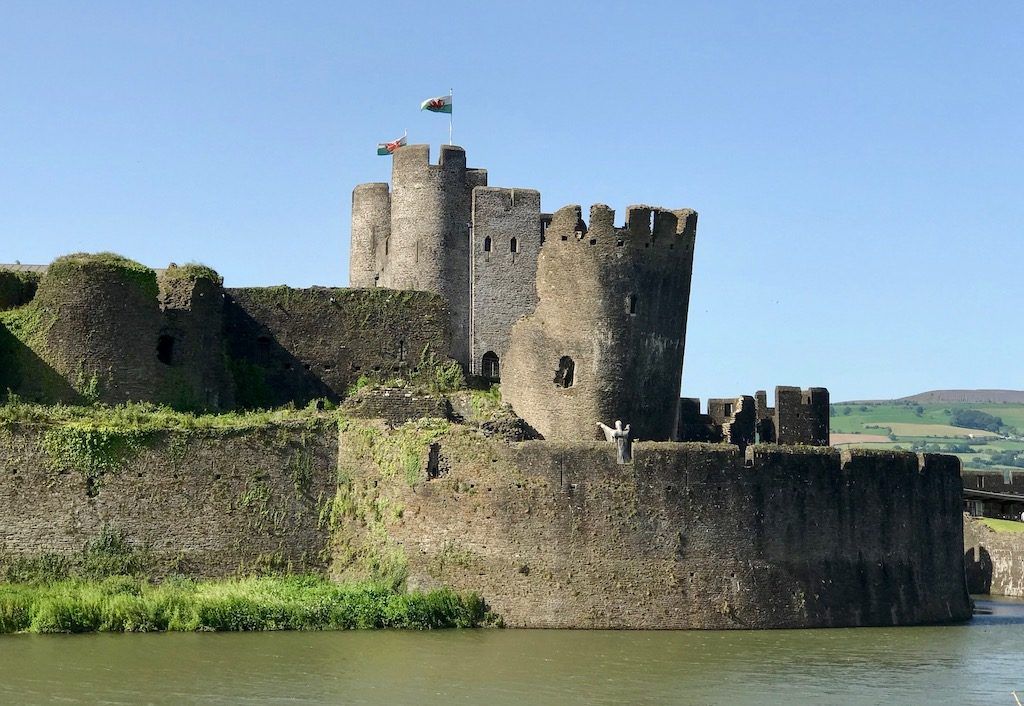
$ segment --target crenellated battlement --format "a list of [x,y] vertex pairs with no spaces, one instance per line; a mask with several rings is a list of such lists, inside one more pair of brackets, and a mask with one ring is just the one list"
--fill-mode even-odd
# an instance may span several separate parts
[[430,162],[430,146],[426,144],[405,145],[395,151],[392,157],[392,180],[395,184],[407,177],[414,178],[430,174],[444,174],[453,175],[458,179],[464,179],[470,188],[487,185],[487,169],[467,167],[466,151],[461,147],[453,145],[441,145],[437,164]]
[[565,206],[554,213],[549,224],[545,229],[545,242],[558,247],[560,243],[579,244],[613,252],[622,252],[614,249],[622,248],[629,252],[643,250],[657,252],[659,258],[674,250],[681,256],[693,248],[696,233],[697,213],[690,209],[673,210],[649,206],[631,206],[626,209],[626,220],[623,226],[615,226],[615,210],[604,204],[591,205],[587,221],[582,216],[582,208],[578,205]]
[[761,389],[753,395],[736,398],[708,399],[707,414],[700,413],[700,400],[695,398],[681,398],[679,406],[676,439],[682,441],[722,441],[742,446],[755,442],[788,445],[829,446],[829,392],[826,388],[815,387],[804,390],[798,387],[778,386],[775,393],[775,407],[767,407],[767,393]]

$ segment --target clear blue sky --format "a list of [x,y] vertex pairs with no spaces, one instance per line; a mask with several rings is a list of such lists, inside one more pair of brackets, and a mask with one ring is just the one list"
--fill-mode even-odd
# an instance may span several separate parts
[[8,2],[0,14],[0,261],[45,262],[67,251],[114,250],[154,266],[198,260],[216,267],[231,285],[346,284],[350,192],[358,182],[388,180],[391,159],[374,156],[375,143],[409,132],[410,141],[437,145],[448,138],[445,117],[417,111],[420,99],[456,89],[455,142],[466,146],[471,166],[487,167],[492,185],[540,188],[546,211],[571,203],[651,203],[700,211],[683,391],[694,396],[726,396],[784,384],[829,386],[835,399],[899,396],[937,387],[1024,387],[1024,246],[1020,243],[1024,212],[1024,5],[1018,2],[522,2],[346,3],[332,2]]

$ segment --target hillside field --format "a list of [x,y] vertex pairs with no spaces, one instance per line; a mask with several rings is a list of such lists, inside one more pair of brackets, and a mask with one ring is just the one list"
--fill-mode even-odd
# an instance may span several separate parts
[[[834,435],[833,444],[850,447],[954,453],[959,456],[968,470],[1012,470],[1024,472],[1024,404],[923,403],[901,401],[833,403],[831,411],[830,430]],[[998,432],[951,426],[952,413],[958,409],[981,411],[1002,419],[1005,427]]]

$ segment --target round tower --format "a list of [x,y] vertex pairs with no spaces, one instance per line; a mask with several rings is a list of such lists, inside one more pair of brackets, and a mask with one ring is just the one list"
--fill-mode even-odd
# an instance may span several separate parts
[[681,380],[697,214],[690,210],[673,211],[645,206],[629,206],[625,228],[614,227],[614,211],[603,204],[591,208],[589,225],[583,221],[579,205],[558,210],[546,232],[537,267],[538,306],[533,314],[519,320],[512,329],[511,345],[502,369],[502,397],[526,421],[547,439],[603,439],[596,423],[614,424],[617,419],[630,426],[635,439],[666,440],[673,438]]
[[366,288],[376,286],[384,252],[389,249],[389,240],[391,228],[391,197],[388,183],[368,183],[357,185],[352,194],[352,208],[350,265],[349,278],[351,287]]
[[54,261],[40,282],[36,296],[31,305],[35,307],[40,321],[44,321],[40,351],[51,369],[72,389],[85,399],[116,403],[154,399],[159,377],[157,351],[161,322],[156,274],[153,270],[131,260],[109,253],[66,255]]
[[390,232],[384,248],[377,284],[383,287],[429,291],[442,295],[450,305],[453,348],[452,355],[464,365],[469,364],[470,258],[470,235],[472,188],[486,185],[486,170],[466,169],[466,155],[463,148],[449,145],[442,146],[438,165],[429,164],[429,145],[409,145],[398,149],[393,156],[392,190],[390,200]]
[[216,271],[204,266],[191,264],[180,266],[172,264],[159,277],[159,304],[164,316],[156,345],[159,379],[157,400],[178,409],[194,411],[212,411],[231,408],[234,404],[232,387],[224,355],[225,346],[223,332],[224,300],[223,280]]

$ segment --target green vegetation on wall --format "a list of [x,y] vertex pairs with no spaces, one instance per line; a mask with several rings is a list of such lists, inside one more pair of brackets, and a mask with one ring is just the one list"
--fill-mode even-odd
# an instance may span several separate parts
[[361,374],[347,390],[347,396],[351,396],[366,388],[378,387],[401,388],[414,388],[427,394],[446,395],[464,389],[466,385],[466,380],[461,367],[456,361],[438,356],[427,345],[421,353],[418,364],[401,375],[394,375],[387,377],[377,374]]
[[[338,574],[370,579],[395,587],[403,586],[407,573],[407,560],[401,548],[391,540],[388,526],[401,518],[404,508],[384,494],[382,484],[394,482],[413,485],[426,479],[431,445],[452,429],[450,422],[440,419],[424,419],[411,421],[393,430],[386,430],[372,422],[343,419],[339,420],[340,444],[345,450],[346,463],[353,465],[339,467],[337,492],[329,506],[325,507],[321,519],[331,528],[335,562],[334,571]],[[378,472],[366,476],[365,464],[371,464]]]
[[24,271],[16,271],[0,269],[0,311],[28,303],[35,295],[40,278],[39,273]]
[[0,553],[0,576],[5,583],[44,583],[71,579],[84,580],[97,580],[116,575],[142,577],[153,568],[153,560],[148,548],[131,544],[124,533],[115,528],[104,527],[96,537],[85,543],[81,551],[74,554],[44,553],[32,556]]
[[234,382],[235,400],[238,408],[252,410],[272,407],[273,393],[266,380],[266,374],[263,368],[249,361],[235,358],[228,356],[227,360],[228,368]]
[[46,272],[46,286],[55,291],[74,282],[83,270],[99,273],[103,276],[116,277],[138,286],[143,296],[155,299],[158,295],[158,286],[155,271],[137,262],[114,253],[105,252],[101,253],[76,253],[56,258]]
[[68,402],[76,401],[79,397],[75,390],[55,371],[44,357],[47,353],[46,338],[55,320],[55,314],[34,301],[7,311],[0,311],[0,395],[12,390],[17,390],[30,399],[49,402],[63,401]]
[[219,286],[223,286],[223,277],[212,268],[203,264],[194,262],[181,265],[172,264],[163,271],[163,279],[167,281],[190,280],[207,279]]

